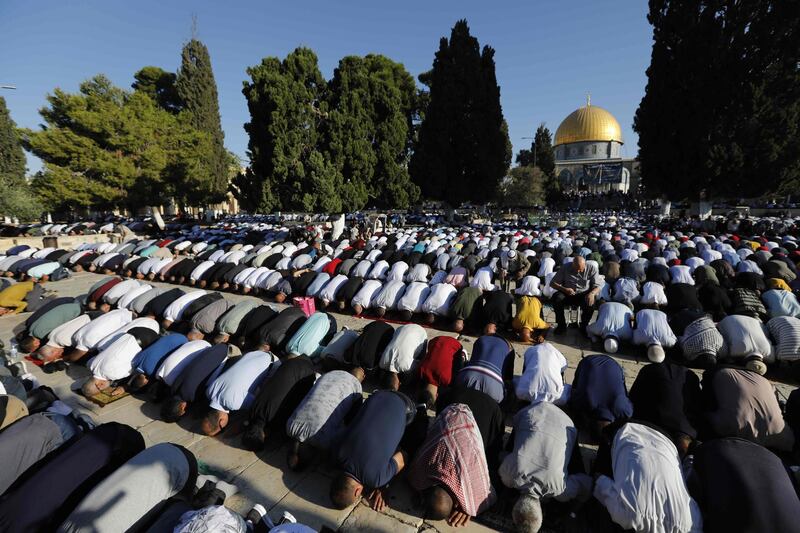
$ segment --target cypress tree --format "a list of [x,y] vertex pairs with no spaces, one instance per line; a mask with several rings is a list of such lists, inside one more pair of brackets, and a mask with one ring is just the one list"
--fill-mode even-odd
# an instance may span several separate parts
[[38,215],[42,211],[31,193],[30,188],[25,177],[26,169],[26,159],[16,130],[16,126],[10,115],[4,98],[0,96],[0,216],[14,216],[24,219],[30,219]]
[[542,122],[536,130],[530,149],[521,149],[518,153],[515,159],[515,163],[519,166],[536,166],[541,169],[548,178],[553,178],[555,174],[555,161],[552,143],[552,135],[549,129]]
[[800,182],[800,68],[800,40],[796,37],[800,23],[800,6],[795,2],[744,0],[740,2],[706,2],[698,0],[651,0],[648,18],[653,27],[654,40],[646,90],[635,117],[634,128],[639,135],[640,158],[643,183],[649,191],[674,199],[697,198],[703,190],[710,195],[745,197],[758,196],[771,191],[795,192]]
[[540,124],[535,133],[532,147],[535,151],[536,166],[550,179],[555,178],[555,158],[552,143],[552,135],[550,131],[544,124]]
[[407,166],[413,132],[413,119],[417,112],[417,91],[412,77],[403,66],[381,55],[370,55],[365,57],[349,56],[341,60],[328,87],[328,117],[324,124],[323,149],[341,173],[343,184],[341,192],[344,207],[349,210],[360,209],[367,205],[405,208],[418,199],[419,189],[410,179]]
[[177,91],[176,84],[177,77],[175,73],[166,71],[159,67],[153,66],[145,66],[134,74],[135,81],[132,85],[133,89],[143,92],[156,102],[162,108],[173,113],[179,113],[183,108],[183,104]]
[[223,198],[228,188],[229,166],[229,157],[224,145],[224,134],[221,127],[217,88],[208,51],[205,45],[197,39],[192,39],[182,48],[182,60],[175,85],[184,112],[188,115],[190,124],[199,131],[208,133],[212,140],[212,149],[207,158],[205,168],[210,203]]
[[24,181],[25,176],[26,164],[25,156],[23,150],[16,132],[16,126],[10,115],[4,98],[0,96],[0,176],[11,182],[17,182]]
[[282,61],[275,57],[264,58],[260,64],[246,70],[252,80],[244,82],[243,93],[247,99],[251,120],[244,126],[249,135],[248,151],[251,165],[249,171],[238,176],[234,183],[240,194],[240,201],[251,209],[266,212],[274,210],[314,210],[337,211],[341,209],[341,176],[332,164],[319,154],[319,129],[328,114],[325,99],[326,83],[319,69],[316,54],[309,49],[300,47],[293,51]]
[[430,97],[410,165],[411,178],[419,185],[425,197],[446,201],[454,206],[465,201],[484,203],[488,200],[487,193],[497,190],[500,180],[506,175],[511,159],[511,146],[499,99],[500,93],[495,74],[494,49],[485,45],[481,51],[477,38],[471,36],[466,20],[459,20],[452,29],[450,39],[442,38],[430,72],[418,78],[430,87]]

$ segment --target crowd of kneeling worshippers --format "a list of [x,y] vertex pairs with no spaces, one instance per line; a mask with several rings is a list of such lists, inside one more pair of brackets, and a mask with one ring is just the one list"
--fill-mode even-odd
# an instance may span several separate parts
[[[800,531],[798,489],[800,392],[781,399],[765,376],[767,365],[792,367],[800,357],[800,315],[796,229],[781,235],[749,236],[669,233],[652,228],[540,231],[525,229],[403,228],[364,238],[323,233],[302,242],[286,227],[251,225],[195,230],[154,239],[81,246],[75,251],[14,247],[0,259],[0,271],[20,280],[0,291],[0,306],[10,312],[31,311],[18,336],[19,348],[49,372],[84,363],[92,374],[80,389],[88,397],[134,393],[159,404],[162,420],[174,422],[191,413],[206,436],[241,429],[243,446],[258,451],[272,436],[290,439],[287,468],[303,469],[323,455],[340,469],[330,485],[330,504],[343,510],[364,496],[375,510],[382,510],[391,480],[400,472],[420,497],[426,517],[461,526],[491,507],[509,513],[518,531],[539,531],[547,510],[567,506],[563,520],[587,520],[591,531]],[[72,411],[20,367],[10,364],[2,376],[0,451],[0,531],[164,531],[265,530],[268,517],[258,508],[243,518],[221,506],[231,486],[198,473],[195,457],[180,446],[164,443],[145,449],[142,437],[130,427],[114,423],[98,425]],[[567,328],[567,314],[577,315],[577,325],[599,352],[581,358],[571,384],[565,383],[566,358],[547,338]],[[41,287],[49,274],[63,267],[106,274],[81,298],[49,296]],[[622,367],[610,356],[627,343],[639,347],[648,360],[628,391]],[[332,311],[390,319],[370,321],[360,332],[338,327]],[[427,329],[418,323],[478,335],[474,344]],[[526,344],[521,375],[514,376],[515,349],[508,339]],[[600,446],[589,469],[579,453],[579,442]],[[264,296],[232,303],[218,289]],[[554,308],[555,330],[544,319],[544,305]],[[153,279],[192,287],[155,286]],[[506,414],[513,415],[511,435],[506,435]],[[703,369],[701,377],[685,365]]]

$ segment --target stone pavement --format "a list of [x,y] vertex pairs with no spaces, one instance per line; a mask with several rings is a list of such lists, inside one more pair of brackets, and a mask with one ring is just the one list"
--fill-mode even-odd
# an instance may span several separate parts
[[[115,421],[131,425],[141,432],[148,446],[161,442],[172,442],[185,446],[215,474],[238,487],[240,492],[226,501],[226,506],[245,514],[255,502],[264,505],[273,519],[279,518],[283,511],[290,511],[298,521],[316,529],[326,526],[344,532],[447,532],[453,530],[443,521],[427,521],[422,519],[422,509],[412,491],[402,478],[393,481],[387,492],[387,508],[381,513],[375,512],[362,502],[341,511],[331,509],[328,498],[328,488],[335,471],[331,466],[321,461],[301,472],[294,472],[285,467],[286,447],[284,442],[271,442],[266,449],[258,454],[242,449],[239,436],[228,431],[217,437],[205,437],[199,431],[199,420],[186,416],[176,425],[159,420],[159,405],[129,396],[103,407],[91,403],[75,392],[90,374],[84,366],[72,366],[65,372],[46,374],[29,362],[27,367],[44,385],[50,386],[63,401],[89,414],[99,423]],[[566,334],[550,341],[565,355],[569,363],[565,381],[571,384],[578,361],[592,352],[589,342],[575,330],[569,330]],[[48,288],[63,296],[79,296],[101,277],[95,274],[79,273],[71,279],[48,284]],[[503,530],[511,523],[507,518],[489,515],[471,522],[459,531],[472,532]],[[614,357],[622,365],[629,387],[647,358],[618,354]],[[0,317],[0,339],[7,342],[28,314]],[[339,327],[345,326],[354,330],[361,330],[370,320],[335,313]],[[515,374],[521,373],[522,359],[526,346],[516,343]],[[794,387],[776,382],[780,395],[785,399]],[[459,338],[469,352],[475,337],[463,336]],[[428,328],[429,337],[456,334]],[[225,298],[235,301],[254,297],[225,293]],[[594,452],[585,446],[582,450],[587,461]]]

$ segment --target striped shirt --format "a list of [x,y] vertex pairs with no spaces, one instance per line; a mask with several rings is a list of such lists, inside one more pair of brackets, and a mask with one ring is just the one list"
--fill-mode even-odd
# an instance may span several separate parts
[[770,335],[776,344],[774,352],[778,361],[792,361],[800,359],[800,319],[793,317],[782,316],[771,319],[767,324]]

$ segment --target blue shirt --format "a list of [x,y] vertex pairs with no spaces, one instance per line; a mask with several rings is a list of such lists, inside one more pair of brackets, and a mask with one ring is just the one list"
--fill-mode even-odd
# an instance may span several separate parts
[[400,394],[389,391],[379,391],[372,394],[360,409],[343,438],[336,451],[336,457],[345,472],[368,488],[379,488],[385,486],[397,473],[398,466],[392,457],[397,449],[405,430],[406,418],[406,402]]
[[576,413],[580,413],[594,420],[604,420],[612,422],[619,418],[628,418],[632,416],[633,409],[626,390],[623,370],[617,362],[609,356],[597,354],[583,358],[578,365],[573,382],[569,405]]
[[221,411],[227,412],[249,408],[253,403],[258,388],[273,368],[278,359],[271,352],[253,351],[240,356],[233,365],[222,373],[207,386],[206,394],[211,408]]
[[132,367],[138,372],[150,376],[154,375],[162,361],[174,350],[188,341],[185,335],[177,333],[172,333],[159,339],[148,347],[137,354],[132,361]]
[[508,358],[513,352],[507,341],[498,336],[484,335],[477,340],[474,345],[473,353],[467,365],[460,371],[467,373],[478,371],[488,375],[502,383],[504,374],[508,372],[507,366],[509,361],[514,361]]

